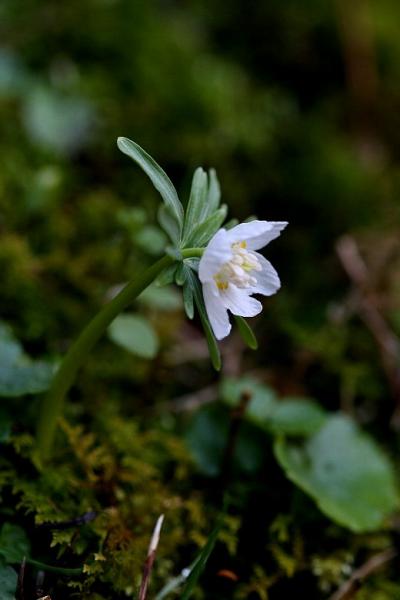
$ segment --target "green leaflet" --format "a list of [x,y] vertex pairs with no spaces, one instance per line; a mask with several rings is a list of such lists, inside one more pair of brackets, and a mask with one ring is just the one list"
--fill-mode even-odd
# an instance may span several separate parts
[[227,213],[227,206],[223,205],[222,207],[212,214],[206,219],[198,224],[191,232],[187,242],[188,246],[202,247],[206,245],[213,235],[218,231],[226,217]]
[[134,160],[145,172],[151,180],[154,186],[159,192],[163,199],[166,205],[170,210],[178,225],[181,232],[182,230],[184,213],[182,205],[178,197],[176,190],[168,176],[150,155],[137,144],[128,138],[123,137],[119,137],[117,141],[118,147],[122,152]]
[[221,197],[221,193],[220,186],[215,169],[209,169],[209,183],[207,196],[206,211],[205,217],[217,210],[219,206]]
[[188,275],[187,283],[191,288],[195,304],[196,304],[205,334],[209,350],[212,363],[215,369],[219,371],[221,367],[221,358],[217,342],[213,333],[208,317],[204,303],[204,301],[200,283],[197,277],[190,268],[187,272]]
[[183,238],[185,243],[193,229],[202,221],[202,216],[205,210],[208,188],[208,180],[207,173],[200,167],[195,170],[195,171],[193,176],[191,190],[185,217]]
[[235,315],[235,320],[238,326],[239,332],[243,340],[247,345],[250,349],[256,350],[258,347],[258,343],[254,333],[251,328],[243,317]]
[[170,208],[164,204],[161,204],[158,209],[157,216],[159,223],[163,229],[168,235],[173,243],[177,245],[179,244],[180,234],[180,225],[176,220]]

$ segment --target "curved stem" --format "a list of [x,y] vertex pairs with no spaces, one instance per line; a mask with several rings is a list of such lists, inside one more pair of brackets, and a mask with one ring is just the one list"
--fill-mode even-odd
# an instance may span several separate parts
[[71,576],[75,576],[80,575],[84,572],[82,568],[66,568],[49,565],[33,559],[26,558],[26,563],[31,565],[40,570],[48,572],[56,573],[62,575]]
[[[101,309],[83,330],[79,336],[69,349],[62,362],[52,382],[50,389],[44,397],[41,406],[37,430],[37,445],[41,459],[45,460],[50,454],[57,426],[57,422],[62,413],[64,398],[74,382],[77,373],[90,351],[108,326],[120,312],[124,310],[144,289],[148,287],[163,270],[173,264],[175,259],[169,256],[164,256],[123,288],[120,293]],[[204,250],[200,248],[189,248],[181,251],[182,258],[200,257]]]

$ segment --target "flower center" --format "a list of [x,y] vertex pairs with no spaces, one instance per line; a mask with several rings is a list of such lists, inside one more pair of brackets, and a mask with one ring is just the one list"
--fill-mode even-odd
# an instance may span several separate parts
[[246,249],[247,245],[245,241],[235,242],[231,247],[232,251],[232,258],[222,265],[221,269],[214,277],[218,289],[221,291],[228,289],[230,282],[239,288],[246,288],[254,286],[257,282],[256,278],[251,274],[255,271],[261,271],[262,268],[256,256]]

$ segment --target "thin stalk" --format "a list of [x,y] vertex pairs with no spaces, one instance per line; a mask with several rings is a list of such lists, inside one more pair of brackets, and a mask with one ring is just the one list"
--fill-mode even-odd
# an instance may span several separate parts
[[33,566],[39,570],[60,574],[60,575],[73,576],[81,575],[83,572],[83,568],[66,568],[49,565],[33,559],[27,558],[25,560],[27,564]]
[[[122,289],[120,293],[101,309],[83,330],[76,340],[71,346],[60,365],[49,390],[43,399],[40,411],[37,432],[37,445],[41,459],[46,460],[50,455],[57,426],[57,422],[63,411],[64,398],[75,381],[76,375],[92,348],[115,317],[137,298],[154,280],[163,270],[173,264],[175,259],[169,256],[164,256],[144,272],[140,274],[132,280]],[[181,251],[182,258],[200,257],[204,250],[200,248],[190,248]]]

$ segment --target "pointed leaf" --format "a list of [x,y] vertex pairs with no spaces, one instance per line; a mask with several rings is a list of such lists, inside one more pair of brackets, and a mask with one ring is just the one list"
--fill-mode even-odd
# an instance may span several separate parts
[[205,545],[197,558],[191,571],[181,597],[181,600],[188,600],[191,596],[194,590],[210,556],[215,546],[224,519],[221,516],[216,526],[210,535]]
[[191,190],[186,212],[184,227],[184,240],[190,236],[193,229],[195,227],[201,222],[201,218],[206,209],[206,205],[208,186],[208,180],[207,173],[200,167],[196,169],[194,176],[193,176]]
[[223,204],[223,206],[194,228],[190,234],[186,243],[187,247],[203,247],[207,244],[214,234],[218,231],[226,217],[227,213],[227,206]]
[[159,224],[169,237],[174,244],[178,245],[180,237],[180,228],[179,224],[175,218],[169,207],[164,204],[161,204],[158,209],[157,216]]
[[185,282],[187,278],[187,274],[185,266],[183,262],[180,262],[178,266],[175,277],[175,281],[177,285],[182,286]]
[[165,269],[159,274],[155,280],[155,285],[160,287],[173,283],[175,280],[175,274],[178,266],[179,265],[175,263]]
[[188,272],[188,282],[190,285],[192,290],[195,303],[198,310],[208,346],[212,363],[215,369],[219,371],[221,367],[221,359],[218,345],[212,330],[205,307],[200,283],[196,275],[190,269]]
[[207,215],[211,214],[216,211],[219,206],[220,202],[221,194],[220,186],[215,169],[209,169],[209,183],[207,197]]
[[238,326],[239,332],[243,340],[247,345],[250,349],[256,350],[258,347],[258,343],[254,333],[250,326],[244,318],[236,315],[235,319]]
[[181,230],[183,223],[183,208],[176,191],[170,179],[163,170],[150,155],[137,144],[128,138],[123,137],[119,137],[117,141],[118,147],[121,151],[134,160],[145,172],[149,177],[155,187],[161,195],[167,207],[169,207]]

